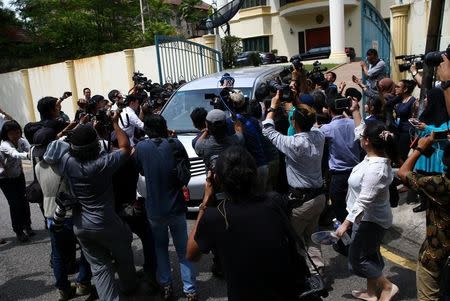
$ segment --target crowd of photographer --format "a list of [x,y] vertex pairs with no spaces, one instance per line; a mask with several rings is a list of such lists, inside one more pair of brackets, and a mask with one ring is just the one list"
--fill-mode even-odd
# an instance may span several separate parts
[[[440,300],[449,287],[439,281],[447,274],[450,251],[449,219],[450,179],[447,173],[450,162],[450,147],[448,142],[450,107],[450,52],[430,54],[424,63],[437,68],[438,85],[428,91],[422,102],[412,96],[417,82],[405,79],[397,83],[385,77],[385,65],[373,48],[367,52],[367,64],[361,61],[361,69],[366,79],[352,78],[362,89],[347,88],[345,83],[336,84],[337,75],[315,63],[312,71],[306,72],[298,58],[293,58],[291,68],[256,89],[255,99],[247,99],[235,86],[234,78],[229,74],[223,74],[220,95],[206,95],[211,101],[212,111],[199,106],[189,114],[198,133],[191,143],[197,155],[203,159],[207,174],[204,196],[194,228],[188,237],[186,218],[186,188],[190,179],[190,165],[186,150],[158,112],[179,84],[156,85],[137,72],[133,78],[135,86],[125,98],[118,90],[112,90],[106,99],[85,88],[73,122],[61,110],[61,102],[72,94],[65,92],[62,98],[44,97],[37,102],[42,121],[27,124],[23,130],[8,114],[0,111],[3,124],[0,148],[0,186],[10,206],[12,227],[19,241],[24,242],[35,234],[31,228],[29,202],[39,203],[51,240],[51,263],[60,300],[68,300],[76,296],[89,295],[90,300],[119,300],[136,292],[142,281],[153,292],[160,291],[165,301],[174,296],[173,279],[169,251],[169,231],[176,251],[184,296],[189,300],[199,300],[195,263],[202,253],[213,253],[212,274],[226,279],[229,300],[318,300],[328,295],[322,277],[327,275],[319,240],[313,239],[320,226],[335,228],[326,239],[332,241],[334,250],[348,258],[349,267],[354,274],[367,280],[367,288],[352,291],[353,297],[364,300],[392,300],[400,289],[383,275],[384,264],[380,251],[382,240],[393,219],[391,208],[399,204],[397,186],[403,181],[411,202],[422,202],[414,211],[427,210],[427,237],[420,251],[417,272],[418,300]],[[131,244],[133,232],[142,241],[144,260],[143,272],[136,272]],[[26,187],[21,160],[33,161],[34,181]],[[412,77],[422,86],[417,64],[411,64]],[[136,198],[139,175],[145,176],[145,187]],[[67,279],[76,269],[78,273],[75,285]],[[363,94],[367,98],[362,118],[360,105]],[[76,258],[76,243],[81,245],[81,259]],[[400,168],[397,177],[393,168]]]

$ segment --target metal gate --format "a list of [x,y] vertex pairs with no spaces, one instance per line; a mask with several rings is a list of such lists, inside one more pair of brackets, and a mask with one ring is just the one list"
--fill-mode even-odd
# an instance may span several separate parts
[[384,60],[386,64],[386,75],[390,77],[390,48],[391,38],[389,26],[387,25],[378,11],[368,0],[361,0],[360,4],[361,8],[361,35],[362,57],[364,57],[368,49],[373,48],[377,50],[380,58]]
[[160,83],[171,82],[176,82],[182,79],[189,81],[216,72],[222,71],[222,60],[221,53],[216,50],[194,42],[189,41],[179,37],[164,36],[156,35],[155,38]]

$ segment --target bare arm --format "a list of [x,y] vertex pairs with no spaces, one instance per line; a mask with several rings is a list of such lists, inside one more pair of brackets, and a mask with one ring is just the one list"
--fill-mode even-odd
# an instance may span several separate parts
[[[442,56],[443,61],[439,66],[437,69],[437,76],[442,82],[450,80],[450,61],[444,53]],[[450,88],[447,88],[444,92],[446,103],[447,112],[450,118]]]
[[407,182],[407,176],[413,169],[418,159],[422,154],[422,152],[433,144],[434,140],[434,133],[433,133],[429,136],[427,136],[420,139],[418,143],[418,146],[414,151],[407,159],[400,168],[397,174],[400,179],[405,183]]
[[187,249],[186,258],[191,261],[198,261],[201,256],[201,251],[195,239],[196,233],[197,233],[198,225],[205,213],[205,209],[213,198],[214,192],[212,182],[213,176],[210,171],[206,180],[205,187],[205,193],[201,207],[199,211],[197,219],[195,224],[189,236],[187,244]]
[[118,123],[119,118],[119,114],[117,111],[114,115],[113,120],[113,126],[116,136],[118,143],[119,148],[124,154],[129,155],[131,154],[131,149],[128,137],[125,133],[120,127]]

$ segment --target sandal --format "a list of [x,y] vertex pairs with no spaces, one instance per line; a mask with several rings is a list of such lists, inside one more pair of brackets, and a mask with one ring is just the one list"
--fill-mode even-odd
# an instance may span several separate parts
[[[378,297],[376,296],[368,296],[366,291],[364,290],[352,290],[352,292],[351,293],[354,298],[367,301],[378,301]],[[366,296],[363,296],[364,295]]]

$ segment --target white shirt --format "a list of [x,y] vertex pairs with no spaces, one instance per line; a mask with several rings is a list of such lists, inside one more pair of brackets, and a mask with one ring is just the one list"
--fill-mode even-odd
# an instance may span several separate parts
[[393,217],[389,200],[390,196],[389,191],[389,186],[393,179],[393,172],[388,158],[380,157],[370,157],[366,156],[363,161],[354,167],[348,181],[349,186],[347,196],[347,207],[348,215],[346,219],[353,223],[361,221],[375,222],[387,230],[392,224]]
[[120,115],[121,117],[121,121],[119,118],[119,124],[120,128],[124,131],[129,138],[131,147],[135,145],[134,141],[134,134],[135,128],[138,128],[142,130],[144,129],[144,124],[139,118],[136,114],[134,110],[127,106],[122,111]]
[[0,178],[16,178],[20,176],[23,172],[22,165],[21,161],[25,159],[29,159],[28,154],[30,149],[30,145],[26,139],[20,138],[18,142],[18,147],[16,148],[11,142],[7,141],[2,141],[0,145],[0,166],[3,170],[0,175]]

